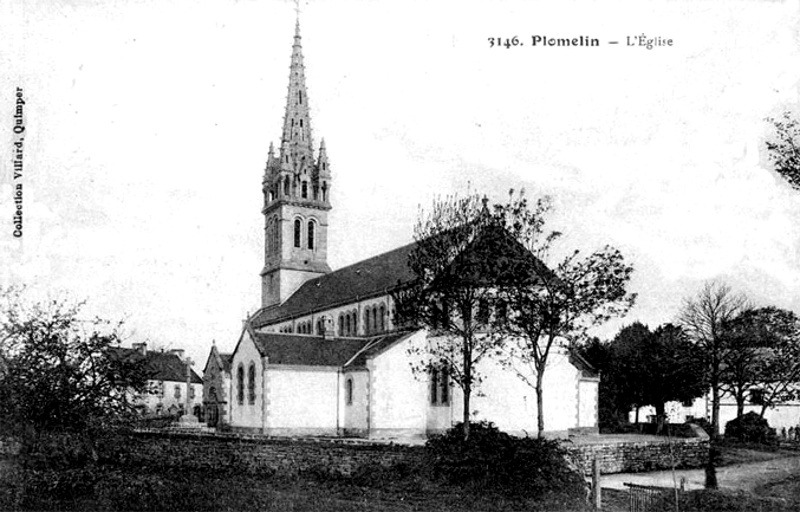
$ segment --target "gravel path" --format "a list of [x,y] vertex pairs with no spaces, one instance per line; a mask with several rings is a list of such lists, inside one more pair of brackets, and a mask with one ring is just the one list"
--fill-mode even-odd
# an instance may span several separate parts
[[[752,491],[758,486],[783,479],[792,474],[800,474],[800,454],[797,455],[763,461],[738,464],[717,468],[717,480],[720,488],[735,490]],[[705,473],[703,469],[694,469],[690,470],[676,470],[674,478],[672,471],[661,471],[645,473],[622,473],[601,476],[601,486],[605,488],[620,489],[626,489],[624,483],[670,487],[676,482],[679,486],[683,480],[686,489],[703,489],[705,481]]]

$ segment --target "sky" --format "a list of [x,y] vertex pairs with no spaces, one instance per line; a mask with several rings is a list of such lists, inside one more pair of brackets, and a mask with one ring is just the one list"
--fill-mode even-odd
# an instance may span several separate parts
[[[770,132],[766,118],[800,108],[800,4],[796,1],[474,1],[305,0],[300,3],[301,32],[314,139],[325,138],[333,176],[329,222],[329,265],[335,269],[412,241],[415,220],[439,196],[477,192],[501,203],[512,188],[533,197],[550,194],[555,204],[547,226],[564,232],[560,249],[590,252],[607,244],[619,248],[636,270],[629,289],[639,296],[627,317],[605,326],[604,336],[637,319],[653,326],[675,320],[682,303],[710,279],[722,280],[757,303],[800,311],[800,195],[771,170],[763,145]],[[25,285],[29,300],[63,297],[86,301],[85,314],[125,320],[126,343],[145,341],[152,347],[184,348],[202,369],[213,339],[223,352],[233,350],[246,315],[259,309],[263,243],[261,180],[270,142],[279,146],[296,12],[294,2],[286,0],[9,1],[0,5],[0,286]],[[533,46],[533,38],[598,38],[599,47]],[[22,182],[23,235],[14,237],[15,186]],[[23,90],[25,134],[13,133],[18,87]],[[23,136],[23,176],[14,178],[11,151]],[[637,38],[672,40],[671,46],[639,47]],[[521,45],[491,47],[489,39],[515,38]]]

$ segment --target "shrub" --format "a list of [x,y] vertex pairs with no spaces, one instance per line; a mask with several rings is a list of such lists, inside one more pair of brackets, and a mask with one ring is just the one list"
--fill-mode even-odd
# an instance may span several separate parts
[[462,433],[462,425],[456,425],[443,435],[432,437],[426,444],[426,457],[432,469],[434,477],[447,483],[482,491],[496,491],[505,494],[528,498],[544,496],[555,490],[580,500],[585,496],[585,483],[581,474],[571,469],[557,441],[531,438],[516,438],[498,430],[492,423],[481,422],[470,425],[470,438],[465,442]]
[[727,423],[725,429],[725,435],[726,439],[732,439],[737,441],[764,444],[777,444],[777,439],[775,429],[771,428],[766,420],[754,412],[749,412]]

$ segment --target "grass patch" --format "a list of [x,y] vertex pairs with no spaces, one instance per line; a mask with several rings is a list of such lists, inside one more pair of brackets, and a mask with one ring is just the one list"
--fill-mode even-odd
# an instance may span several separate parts
[[[588,506],[575,504],[574,497],[553,493],[536,499],[510,498],[499,494],[479,493],[469,489],[433,482],[421,475],[403,470],[397,472],[387,469],[373,473],[366,471],[347,477],[332,478],[323,474],[305,474],[295,478],[274,475],[264,476],[212,471],[193,471],[145,467],[130,468],[113,465],[100,465],[90,469],[82,468],[80,474],[64,470],[53,472],[25,470],[5,472],[4,476],[9,477],[0,490],[0,510],[73,511],[97,512],[102,511],[294,511],[404,511],[435,510],[442,512],[481,511],[589,511]],[[5,461],[6,471],[10,462]]]

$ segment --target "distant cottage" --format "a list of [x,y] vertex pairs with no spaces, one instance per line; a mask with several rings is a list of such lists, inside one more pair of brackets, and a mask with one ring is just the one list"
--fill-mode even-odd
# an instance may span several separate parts
[[[447,429],[462,418],[460,389],[452,387],[446,374],[415,375],[410,368],[408,348],[414,344],[427,345],[433,336],[424,330],[407,330],[396,324],[391,293],[415,278],[407,263],[413,243],[332,272],[327,263],[328,221],[332,175],[323,140],[315,159],[298,22],[295,32],[283,132],[278,155],[270,144],[263,184],[265,227],[265,264],[262,272],[262,308],[249,318],[229,359],[213,346],[206,367],[205,404],[217,412],[208,415],[209,422],[271,435],[302,435],[355,436],[376,438],[419,437]],[[545,402],[548,433],[561,435],[580,430],[597,430],[598,375],[582,360],[563,351],[553,354],[545,379]],[[535,390],[492,361],[480,365],[485,378],[472,402],[476,419],[488,419],[504,430],[519,434],[537,434]]]
[[[187,394],[191,408],[189,413],[193,413],[201,406],[203,393],[201,378],[191,369],[189,361],[184,358],[184,352],[181,348],[167,351],[157,351],[147,350],[147,343],[134,343],[132,348],[113,347],[117,357],[140,359],[144,359],[144,368],[148,379],[146,392],[135,396],[134,403],[139,412],[145,415],[151,415],[174,414],[179,415],[186,414]],[[190,383],[187,388],[187,370],[189,374]]]

